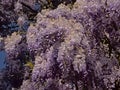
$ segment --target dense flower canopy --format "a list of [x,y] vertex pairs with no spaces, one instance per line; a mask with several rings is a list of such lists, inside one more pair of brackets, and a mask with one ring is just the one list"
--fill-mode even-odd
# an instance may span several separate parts
[[[4,44],[3,48],[6,53],[6,67],[3,71],[5,72],[0,75],[0,89],[6,90],[14,88],[18,90],[119,90],[120,84],[120,23],[120,0],[29,0],[25,1],[23,0],[19,0],[19,2],[16,1],[16,6],[13,11],[18,13],[17,15],[16,24],[14,23],[7,24],[10,28],[12,24],[14,27],[18,27],[18,31],[12,33],[3,38]],[[6,29],[6,25],[2,25],[2,29]]]

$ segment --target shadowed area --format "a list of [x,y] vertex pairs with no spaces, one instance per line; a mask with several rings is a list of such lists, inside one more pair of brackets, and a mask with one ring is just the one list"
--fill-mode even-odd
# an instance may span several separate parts
[[0,51],[0,69],[1,69],[5,68],[5,64],[4,63],[6,55],[5,51]]

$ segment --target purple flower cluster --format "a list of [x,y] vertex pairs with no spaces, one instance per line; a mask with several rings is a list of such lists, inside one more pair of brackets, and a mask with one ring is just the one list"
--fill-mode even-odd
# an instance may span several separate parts
[[[112,7],[117,7],[117,8],[113,10],[114,9],[110,6],[113,4],[109,5],[103,4],[93,5],[81,8],[78,3],[78,8],[74,8],[71,10],[67,7],[63,5],[60,5],[57,9],[49,11],[44,11],[40,14],[38,14],[37,19],[38,17],[37,22],[35,26],[33,26],[29,27],[27,37],[28,48],[33,52],[34,52],[35,56],[35,57],[38,56],[42,59],[36,59],[35,62],[35,66],[33,70],[32,76],[33,82],[39,82],[35,80],[39,80],[46,85],[45,88],[49,84],[48,79],[56,80],[57,77],[57,82],[58,88],[61,90],[61,88],[68,88],[71,90],[70,88],[74,88],[77,90],[81,90],[81,88],[92,89],[104,90],[105,89],[112,89],[116,88],[116,83],[119,79],[119,73],[118,75],[119,69],[119,46],[120,48],[119,41],[119,9],[118,5]],[[81,12],[80,9],[84,9]],[[117,4],[120,3],[119,1]],[[61,82],[58,81],[61,80]],[[44,62],[44,67],[43,65]]]
[[[92,1],[86,0],[77,0],[75,4],[72,7],[61,4],[56,9],[52,10],[46,9],[41,11],[41,13],[38,13],[36,17],[37,19],[36,23],[31,23],[29,27],[25,37],[23,37],[18,34],[14,33],[10,36],[5,39],[5,49],[7,54],[7,58],[6,62],[7,66],[7,81],[11,82],[12,87],[19,88],[22,90],[30,90],[31,86],[33,90],[111,90],[115,90],[119,89],[120,77],[120,71],[119,67],[120,61],[120,20],[119,22],[120,14],[120,1],[109,2],[103,2],[106,0],[95,0],[97,1],[91,0]],[[31,59],[34,64],[33,70],[31,70],[30,75],[27,79],[28,80],[24,79],[25,74],[24,73],[26,69],[24,69],[24,64]],[[19,82],[18,85],[15,85],[15,82]],[[71,1],[75,0],[68,0]]]

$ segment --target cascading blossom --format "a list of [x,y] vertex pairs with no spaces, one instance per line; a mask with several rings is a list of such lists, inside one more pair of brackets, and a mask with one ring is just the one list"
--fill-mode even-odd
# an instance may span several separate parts
[[[26,36],[21,36],[18,34],[14,33],[10,36],[5,39],[5,49],[7,53],[7,69],[8,69],[7,73],[8,77],[7,76],[7,81],[11,82],[12,87],[20,89],[18,90],[113,90],[117,90],[119,88],[120,78],[120,71],[119,67],[120,61],[120,23],[119,19],[120,13],[120,1],[118,0],[76,0],[75,4],[67,5],[61,4],[55,9],[45,9],[38,13],[36,17],[36,23],[30,23],[30,26],[26,32]],[[25,61],[26,59],[30,59],[32,66],[34,66],[32,70],[28,67],[24,67]],[[20,83],[15,87],[15,81],[20,79]],[[73,1],[75,0],[68,0],[68,3]],[[67,0],[63,0],[63,2],[67,3]],[[22,75],[22,79],[17,76]],[[45,0],[39,0],[40,3]],[[54,0],[49,0],[53,3]],[[27,68],[29,72],[25,71]],[[30,75],[26,75],[27,72]],[[25,75],[28,78],[24,78]]]

